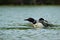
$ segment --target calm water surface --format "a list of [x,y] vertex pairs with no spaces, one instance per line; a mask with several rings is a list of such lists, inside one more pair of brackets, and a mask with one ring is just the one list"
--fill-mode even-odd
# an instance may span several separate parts
[[[2,28],[4,29],[0,29],[0,40],[60,40],[60,28],[59,30],[57,29],[21,29],[23,30],[17,29],[9,29],[9,30],[3,28],[11,27],[28,27],[26,26],[21,26],[18,24],[24,24],[28,22],[24,21],[25,18],[33,17],[34,18],[37,20],[42,17],[43,18],[47,20],[51,23],[56,24],[60,24],[60,6],[0,6],[0,28]],[[59,27],[60,27],[60,26],[59,25]],[[56,26],[56,28],[57,28],[57,27]]]

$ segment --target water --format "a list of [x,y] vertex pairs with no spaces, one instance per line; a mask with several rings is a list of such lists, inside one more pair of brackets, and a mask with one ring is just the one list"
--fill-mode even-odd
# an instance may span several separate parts
[[[49,21],[51,23],[60,25],[58,24],[60,24],[60,6],[0,6],[0,40],[60,40],[60,28],[59,31],[57,27],[56,26],[57,29],[30,29],[29,26],[23,26],[19,25],[22,24],[29,23],[23,20],[26,18],[27,18],[31,17],[37,19],[37,20],[42,17],[43,18]],[[23,27],[23,29],[19,29],[19,27]],[[9,29],[9,27],[10,27],[10,28]],[[2,29],[1,30],[1,28],[2,28]],[[7,28],[7,29],[6,30],[6,28]],[[25,28],[27,29],[24,29]],[[59,27],[60,27],[60,26],[59,26]]]

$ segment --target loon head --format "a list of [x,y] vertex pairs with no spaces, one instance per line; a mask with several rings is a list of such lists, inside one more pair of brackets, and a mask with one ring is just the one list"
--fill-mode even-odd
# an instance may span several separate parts
[[40,18],[39,21],[44,21],[44,19],[42,18]]
[[40,18],[39,21],[41,23],[46,27],[48,26],[48,21],[43,19],[44,18]]
[[40,18],[38,22],[42,23],[43,24],[44,23],[44,19],[42,18]]
[[34,24],[36,24],[36,20],[32,18],[27,18],[29,19],[25,19],[25,21],[28,21]]

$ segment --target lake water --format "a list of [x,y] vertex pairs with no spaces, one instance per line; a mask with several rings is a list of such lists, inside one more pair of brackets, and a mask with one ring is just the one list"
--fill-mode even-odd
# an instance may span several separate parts
[[[56,29],[44,29],[43,27],[42,29],[19,29],[19,27],[22,27],[25,28],[26,27],[27,28],[28,26],[22,26],[20,24],[25,24],[29,22],[24,21],[24,19],[31,17],[35,19],[38,20],[39,18],[41,18],[41,17],[49,21],[50,23],[52,23],[52,24],[57,24],[57,25],[60,25],[60,6],[0,6],[0,40],[60,40],[60,29],[56,27]],[[57,26],[60,27],[60,26]],[[18,28],[17,27],[18,27]],[[2,28],[2,29],[1,29]],[[7,29],[6,28],[7,28]],[[14,29],[15,28],[15,29]],[[17,28],[17,29],[16,29]]]

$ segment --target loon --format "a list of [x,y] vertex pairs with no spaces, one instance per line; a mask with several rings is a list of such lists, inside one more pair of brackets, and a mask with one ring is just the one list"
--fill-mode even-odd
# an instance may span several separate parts
[[27,21],[31,22],[34,28],[41,28],[49,26],[48,25],[47,23],[49,22],[47,21],[42,18],[41,17],[38,21],[33,18],[29,18],[24,20]]

